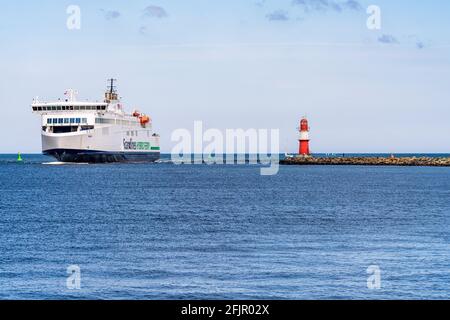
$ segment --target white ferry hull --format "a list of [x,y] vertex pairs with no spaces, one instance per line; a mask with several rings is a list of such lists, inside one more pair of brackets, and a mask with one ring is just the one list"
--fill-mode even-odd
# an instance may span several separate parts
[[[43,154],[53,157],[62,162],[104,163],[113,162],[152,162],[156,161],[160,158],[159,143],[159,137],[134,138],[126,137],[121,131],[110,134],[105,134],[105,128],[96,129],[62,134],[42,133],[42,146]],[[137,150],[139,147],[139,143],[143,143],[147,146],[146,150]],[[146,130],[140,134],[146,136]],[[111,126],[107,131],[109,132],[112,128]]]
[[86,163],[101,163],[124,162],[154,162],[160,159],[160,153],[158,152],[141,153],[125,152],[118,152],[96,151],[92,150],[86,151],[87,150],[64,149],[53,149],[44,151],[43,152],[44,155],[51,156],[61,162]]

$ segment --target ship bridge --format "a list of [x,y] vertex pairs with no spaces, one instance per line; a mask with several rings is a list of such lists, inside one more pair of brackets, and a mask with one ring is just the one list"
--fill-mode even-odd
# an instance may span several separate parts
[[59,101],[57,102],[46,103],[32,102],[32,108],[33,112],[42,113],[50,112],[67,111],[104,111],[108,108],[108,103],[91,102]]
[[64,100],[59,100],[55,102],[41,103],[36,97],[33,101],[32,106],[33,112],[43,113],[47,112],[70,111],[106,111],[108,106],[108,101],[101,102],[85,102],[77,101],[76,96],[77,92],[73,89],[68,89],[64,94],[67,98]]

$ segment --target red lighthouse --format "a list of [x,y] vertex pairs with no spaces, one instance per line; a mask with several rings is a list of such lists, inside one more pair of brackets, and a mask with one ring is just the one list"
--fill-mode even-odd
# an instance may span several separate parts
[[300,121],[299,136],[299,154],[302,156],[308,156],[310,155],[309,142],[309,128],[308,121],[305,117]]

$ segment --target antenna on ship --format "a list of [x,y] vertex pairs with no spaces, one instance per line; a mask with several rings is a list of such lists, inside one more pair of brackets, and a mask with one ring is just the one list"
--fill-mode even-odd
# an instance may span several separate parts
[[112,79],[108,79],[108,86],[107,90],[108,90],[105,94],[105,102],[109,103],[109,102],[113,101],[118,100],[118,96],[117,94],[116,87],[114,84],[115,81],[117,81],[117,79],[110,78]]
[[110,78],[112,79],[108,79],[108,81],[110,84],[108,88],[110,93],[111,93],[111,94],[116,92],[115,88],[116,86],[114,85],[114,81],[117,81],[117,79],[116,79]]

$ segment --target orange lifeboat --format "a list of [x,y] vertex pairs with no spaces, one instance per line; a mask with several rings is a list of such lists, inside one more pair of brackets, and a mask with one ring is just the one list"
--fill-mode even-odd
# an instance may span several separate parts
[[150,117],[146,115],[143,115],[139,117],[140,122],[141,126],[145,127],[147,123],[148,124],[150,121]]

